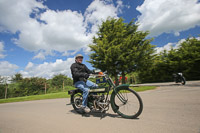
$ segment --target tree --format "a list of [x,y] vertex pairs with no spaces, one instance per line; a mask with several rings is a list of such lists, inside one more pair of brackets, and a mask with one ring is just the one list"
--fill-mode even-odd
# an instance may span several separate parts
[[193,79],[191,80],[200,79],[200,47],[200,40],[194,37],[190,37],[192,38],[187,38],[185,41],[180,44],[180,47],[177,52],[177,56],[178,54],[180,58],[180,65],[179,67],[181,70],[185,75],[187,79]]
[[171,50],[167,51],[166,50],[157,55],[152,65],[145,70],[139,73],[140,79],[143,82],[161,82],[172,81],[173,79],[172,74],[175,73],[182,72],[184,76],[185,76],[187,80],[195,80],[200,79],[200,41],[196,38],[192,37],[188,38],[179,45],[178,49],[171,48]]
[[7,98],[8,87],[9,77],[6,77],[0,76],[0,98],[4,98],[2,97]]
[[25,78],[19,82],[14,84],[16,84],[16,85],[14,89],[14,93],[13,96],[15,97],[22,96],[35,95],[40,94],[44,94],[45,85],[46,81],[46,79],[37,77],[33,77],[29,78]]
[[22,80],[23,78],[22,74],[20,73],[16,73],[12,78],[12,80],[10,81],[14,82],[18,82]]
[[5,96],[5,78],[2,76],[0,76],[0,99],[4,98]]
[[90,44],[89,46],[93,52],[90,56],[90,61],[89,61],[93,66],[94,67],[102,70],[103,71],[107,71],[110,75],[115,77],[116,84],[118,84],[118,74],[122,74],[122,81],[124,84],[125,80],[125,75],[137,69],[142,69],[145,63],[151,62],[150,61],[154,52],[153,48],[155,47],[149,43],[153,40],[151,39],[145,39],[148,34],[148,32],[137,31],[139,25],[135,24],[134,25],[134,20],[127,24],[127,23],[122,22],[125,21],[121,18],[117,19],[113,18],[108,18],[99,28],[99,32],[97,33],[97,37],[93,37],[93,44]]
[[0,74],[0,84],[3,84],[4,82],[4,76],[3,78]]
[[52,86],[56,87],[57,88],[62,88],[64,82],[65,85],[67,85],[71,86],[73,83],[72,79],[71,79],[66,76],[62,74],[57,74],[59,75],[56,75],[53,77],[51,82]]

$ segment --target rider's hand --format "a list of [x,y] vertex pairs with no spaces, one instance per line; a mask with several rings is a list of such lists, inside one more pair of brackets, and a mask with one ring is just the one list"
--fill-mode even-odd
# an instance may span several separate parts
[[92,74],[96,74],[95,70],[92,70]]
[[93,71],[92,69],[92,74],[99,74],[99,72],[102,72],[98,69],[94,69]]
[[88,79],[89,78],[89,74],[85,73],[84,76],[84,78]]

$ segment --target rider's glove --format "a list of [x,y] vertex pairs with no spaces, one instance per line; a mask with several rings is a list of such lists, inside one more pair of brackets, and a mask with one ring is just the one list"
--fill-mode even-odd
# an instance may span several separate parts
[[84,76],[84,78],[88,79],[89,75],[90,74],[85,73]]
[[92,74],[96,74],[95,70],[92,70]]
[[100,72],[95,70],[95,68],[93,71],[92,69],[92,74],[98,74]]

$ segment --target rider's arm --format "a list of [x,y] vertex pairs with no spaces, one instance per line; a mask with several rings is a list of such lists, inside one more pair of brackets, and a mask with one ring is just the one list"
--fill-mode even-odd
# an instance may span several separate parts
[[84,65],[85,69],[88,74],[94,74],[94,72],[89,69],[88,69],[86,65]]

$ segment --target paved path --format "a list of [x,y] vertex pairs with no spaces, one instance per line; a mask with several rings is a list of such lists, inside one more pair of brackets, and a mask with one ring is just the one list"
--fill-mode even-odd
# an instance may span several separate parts
[[139,93],[143,100],[144,105],[144,109],[139,119],[133,119],[133,120],[121,118],[110,109],[104,117],[102,118],[100,114],[91,114],[88,116],[84,116],[77,114],[72,110],[72,105],[65,105],[69,103],[69,99],[64,99],[44,100],[14,103],[0,104],[0,133],[92,133],[152,133],[200,133],[200,81],[194,81],[192,82],[187,82],[187,85],[183,86],[181,85],[177,85],[161,86],[154,90],[147,91]]

